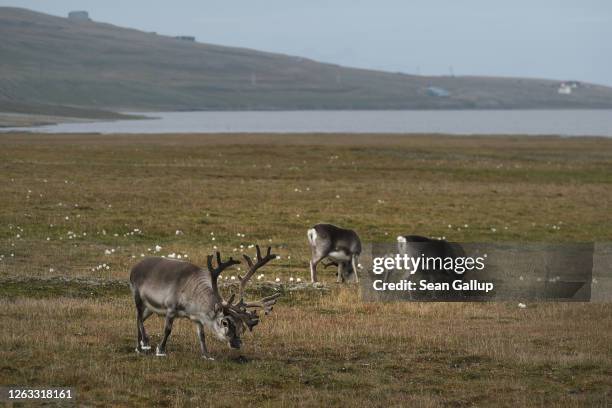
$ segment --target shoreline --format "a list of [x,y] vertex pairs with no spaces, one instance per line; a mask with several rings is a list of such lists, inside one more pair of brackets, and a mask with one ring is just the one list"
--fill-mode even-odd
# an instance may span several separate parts
[[99,134],[270,134],[280,135],[295,134],[310,134],[333,135],[339,134],[366,135],[421,135],[425,134],[464,136],[502,136],[506,135],[532,137],[543,136],[576,137],[612,137],[611,110],[443,110],[423,111],[410,110],[402,111],[325,111],[200,111],[128,112],[116,113],[117,117],[97,117],[90,115],[54,115],[11,113],[0,112],[0,133]]

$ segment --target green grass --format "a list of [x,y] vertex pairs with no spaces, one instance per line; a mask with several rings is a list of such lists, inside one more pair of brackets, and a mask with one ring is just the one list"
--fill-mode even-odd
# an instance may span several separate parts
[[[612,140],[502,137],[411,137],[376,135],[125,135],[0,135],[0,311],[0,385],[74,386],[80,404],[98,406],[298,405],[415,406],[606,406],[612,398],[612,324],[610,304],[529,304],[526,310],[509,303],[361,303],[357,287],[336,285],[332,271],[320,271],[325,287],[293,290],[287,278],[308,279],[306,229],[322,220],[354,228],[365,242],[394,240],[396,235],[413,233],[471,242],[515,241],[524,242],[610,242],[612,231]],[[283,296],[272,313],[244,339],[244,364],[225,345],[209,340],[216,362],[200,361],[192,323],[178,321],[165,359],[134,355],[135,320],[126,282],[129,268],[157,244],[163,247],[159,254],[180,253],[202,266],[216,245],[226,257],[252,251],[249,244],[271,245],[281,257],[264,268],[266,282],[250,289],[251,297],[271,291],[278,276]],[[162,330],[160,319],[153,318],[146,323],[155,345]]]

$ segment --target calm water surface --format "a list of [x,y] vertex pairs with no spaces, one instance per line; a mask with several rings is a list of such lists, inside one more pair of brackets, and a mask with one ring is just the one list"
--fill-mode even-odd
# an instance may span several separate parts
[[126,120],[88,123],[69,123],[31,128],[7,128],[0,131],[24,130],[53,133],[220,133],[228,132],[273,133],[412,133],[548,135],[581,136],[587,135],[612,137],[612,110],[493,110],[477,111],[230,111],[168,112],[149,112],[144,114],[156,119],[142,120]]

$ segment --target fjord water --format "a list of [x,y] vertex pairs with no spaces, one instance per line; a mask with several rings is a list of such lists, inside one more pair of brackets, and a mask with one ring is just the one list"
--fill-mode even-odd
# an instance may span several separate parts
[[408,133],[481,134],[592,136],[612,137],[612,110],[482,110],[382,111],[202,111],[180,112],[148,112],[144,114],[152,119],[143,120],[127,120],[81,123],[64,123],[33,128],[6,128],[0,130],[5,132],[15,130],[54,133],[205,133]]

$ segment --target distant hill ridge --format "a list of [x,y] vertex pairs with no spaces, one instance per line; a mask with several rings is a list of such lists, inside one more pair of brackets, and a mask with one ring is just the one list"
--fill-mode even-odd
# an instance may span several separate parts
[[95,109],[118,110],[349,109],[507,109],[564,108],[612,108],[612,88],[580,83],[559,93],[560,81],[533,79],[482,77],[429,77],[351,68],[280,54],[194,42],[91,21],[75,21],[18,8],[3,8],[0,14],[0,111],[11,111],[14,107],[35,106],[44,112],[44,106],[62,106]]

